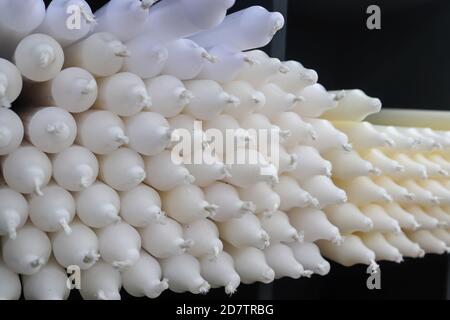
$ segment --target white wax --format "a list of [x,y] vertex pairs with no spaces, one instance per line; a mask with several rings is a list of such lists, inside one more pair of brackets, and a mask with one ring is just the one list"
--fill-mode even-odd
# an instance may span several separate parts
[[403,233],[396,234],[390,233],[384,235],[385,239],[393,246],[397,248],[404,257],[420,258],[424,256],[425,252],[422,250],[418,244],[413,242]]
[[322,257],[319,249],[316,244],[308,242],[294,242],[288,246],[292,249],[294,256],[299,263],[301,263],[306,270],[310,270],[316,274],[323,276],[327,275],[330,270],[330,266],[329,262]]
[[132,266],[128,268],[121,273],[124,289],[130,294],[135,297],[146,297],[154,299],[161,295],[161,293],[169,287],[167,279],[161,279],[162,275],[162,270],[157,260],[143,250],[141,250],[140,257],[138,261]]
[[280,113],[289,111],[293,110],[294,106],[302,100],[302,97],[298,97],[290,93],[286,92],[274,83],[267,83],[258,89],[265,95],[266,99],[265,105],[259,108],[259,112],[265,115],[270,118],[274,117]]
[[367,203],[388,203],[393,202],[393,199],[386,190],[382,188],[376,184],[368,177],[361,176],[356,178],[349,180],[339,182],[339,186],[344,189],[347,194],[349,201],[354,204],[359,205],[363,205]]
[[321,252],[325,257],[330,259],[338,263],[347,267],[352,266],[356,264],[364,264],[369,265],[371,270],[375,270],[379,267],[375,262],[375,253],[364,245],[360,238],[354,235],[346,235],[343,239],[342,244],[338,245],[328,241],[322,240],[317,243],[319,247]]
[[189,172],[183,164],[175,164],[172,160],[172,152],[167,150],[154,156],[145,158],[145,168],[147,175],[145,181],[145,183],[161,191],[168,191],[184,184],[189,184],[193,183],[195,179]]
[[17,231],[17,237],[14,239],[2,238],[2,247],[3,261],[10,270],[16,273],[24,275],[31,275],[37,273],[47,262],[51,253],[51,245],[50,241],[45,233],[34,227],[30,224],[27,224],[21,229]]
[[296,169],[298,165],[298,159],[296,154],[290,153],[281,145],[279,147],[279,156],[278,167],[277,167],[279,174],[288,173],[288,174]]
[[439,225],[442,227],[449,227],[450,225],[450,214],[447,213],[447,208],[437,207],[432,207],[428,208],[424,208],[425,212],[429,215],[435,218],[439,221]]
[[236,79],[239,80],[243,80],[251,84],[256,88],[260,87],[269,81],[271,77],[280,73],[285,73],[289,71],[286,67],[282,65],[280,60],[275,58],[271,58],[264,52],[260,50],[254,50],[247,52],[246,51],[247,59],[250,63],[244,66],[244,67],[238,75]]
[[19,300],[21,295],[21,283],[19,275],[10,270],[4,263],[0,256],[0,282],[2,285],[0,288],[0,300]]
[[237,97],[240,101],[238,108],[232,105],[228,105],[223,112],[232,116],[236,119],[239,119],[248,115],[256,111],[265,105],[266,101],[265,95],[261,91],[256,91],[254,87],[246,81],[237,80],[223,84],[225,91]]
[[421,154],[416,154],[413,156],[413,160],[425,166],[427,174],[428,177],[433,178],[449,177],[449,172],[443,169],[442,166],[428,159],[425,155]]
[[199,75],[205,64],[215,62],[215,57],[211,56],[205,49],[199,46],[191,40],[187,39],[177,39],[166,44],[165,46],[168,52],[168,59],[162,71],[162,74],[171,75],[181,80],[187,80],[195,78]]
[[98,98],[94,106],[96,108],[110,111],[120,116],[125,117],[133,116],[144,110],[148,110],[152,103],[144,82],[137,76],[131,73],[126,72],[122,72],[109,77],[103,78],[98,80],[99,93]]
[[159,194],[154,189],[142,184],[133,189],[120,194],[121,208],[120,215],[127,223],[135,227],[145,227],[152,223],[160,222],[165,219],[164,212],[161,211],[161,200]]
[[267,262],[270,267],[274,270],[275,274],[275,279],[279,279],[285,277],[296,279],[300,278],[302,276],[309,276],[313,273],[305,271],[303,267],[295,258],[291,248],[284,244],[279,243],[275,244],[271,244],[268,248],[264,249],[264,254]]
[[397,174],[405,171],[405,167],[397,161],[392,159],[385,154],[379,149],[370,149],[368,152],[363,154],[363,158],[372,163],[373,166],[381,170],[383,174],[388,175],[386,176],[393,175],[397,175]]
[[216,288],[221,287],[225,287],[225,294],[231,295],[236,292],[237,289],[240,284],[240,278],[234,268],[234,262],[232,257],[228,253],[224,252],[220,252],[218,256],[214,260],[207,256],[205,256],[199,260],[201,268],[201,275],[210,283],[211,287]]
[[152,156],[162,152],[168,146],[171,141],[173,131],[169,126],[169,124],[166,119],[157,113],[151,112],[142,112],[134,116],[126,119],[125,122],[129,139],[129,147],[143,155]]
[[70,193],[64,189],[53,183],[42,189],[43,196],[33,195],[29,197],[30,213],[30,220],[36,227],[45,232],[56,232],[63,229],[65,233],[69,234],[71,233],[71,229],[69,225],[75,216],[75,201]]
[[94,153],[99,154],[107,154],[113,152],[121,146],[129,143],[129,139],[125,134],[125,126],[122,120],[111,112],[98,110],[89,110],[75,116],[75,118],[78,126],[77,143],[85,147]]
[[81,288],[80,293],[83,299],[88,300],[121,300],[120,291],[122,285],[122,281],[120,272],[112,267],[112,266],[100,260],[96,265],[82,273],[81,282]]
[[94,32],[109,32],[115,35],[122,41],[129,41],[143,31],[146,22],[149,14],[149,10],[156,0],[111,0],[95,12],[96,23],[93,29]]
[[225,92],[221,86],[217,82],[210,80],[191,80],[185,82],[185,86],[194,96],[189,104],[185,107],[184,112],[191,115],[200,120],[210,120],[222,113],[228,104],[238,107],[240,103],[239,99]]
[[246,213],[241,217],[232,219],[219,224],[220,237],[235,247],[241,248],[248,247],[248,246],[257,248],[262,250],[270,245],[269,235],[262,228],[259,220],[253,213]]
[[0,186],[0,236],[8,237],[11,239],[15,239],[17,235],[17,230],[24,226],[28,218],[29,210],[29,206],[27,201],[24,196],[17,192],[11,189],[6,186]]
[[407,179],[409,180],[404,180],[399,182],[400,185],[404,187],[411,193],[415,195],[414,202],[414,203],[419,204],[425,206],[434,206],[439,204],[440,203],[439,198],[434,195],[429,191],[423,188],[415,181],[411,179]]
[[431,231],[434,236],[444,242],[447,246],[448,247],[450,247],[450,234],[447,230],[443,229],[436,229]]
[[376,177],[371,179],[379,186],[385,189],[395,202],[403,204],[406,203],[411,203],[415,198],[415,194],[411,193],[405,188],[399,185],[393,180],[387,176]]
[[43,34],[33,34],[24,38],[18,45],[14,54],[14,61],[23,76],[28,80],[36,82],[44,82],[53,79],[62,69],[64,62],[64,53],[60,45],[54,39],[47,35]]
[[407,235],[410,240],[417,243],[427,254],[431,253],[432,254],[441,254],[448,253],[449,249],[446,243],[434,236],[430,231],[426,230],[419,230],[412,232],[408,232]]
[[336,96],[327,92],[325,88],[317,83],[306,87],[296,94],[304,98],[296,104],[295,110],[300,116],[309,117],[315,118],[320,116],[326,111],[335,108],[337,105]]
[[[44,21],[39,27],[37,31],[43,33],[50,35],[64,47],[65,47],[81,39],[86,36],[95,24],[95,18],[88,3],[83,0],[55,0],[49,4]],[[72,18],[70,14],[80,15],[80,19]],[[79,21],[80,25],[75,24]],[[73,10],[74,6],[77,10]]]
[[58,153],[68,148],[74,143],[77,133],[77,125],[72,115],[64,109],[56,107],[46,107],[42,108],[35,108],[31,110],[23,112],[21,115],[24,122],[25,132],[26,139],[39,149],[47,153]]
[[331,180],[331,179],[325,176],[315,176],[301,182],[300,186],[314,197],[319,201],[319,208],[323,208],[329,205],[340,204],[347,202],[347,196],[345,191],[335,186]]
[[0,56],[10,60],[18,43],[25,37],[36,29],[44,20],[46,11],[44,0],[26,0],[22,1],[8,0],[2,0],[0,3],[0,37],[2,40],[2,45],[0,49]]
[[214,204],[211,204],[206,201],[203,191],[198,186],[192,185],[182,185],[165,193],[162,195],[163,209],[170,217],[184,224],[193,222],[196,220],[215,216],[218,207]]
[[24,129],[22,121],[19,117],[14,111],[4,108],[0,108],[0,155],[6,155],[10,153],[14,150],[19,147],[22,142],[24,134]]
[[418,222],[411,213],[408,212],[403,209],[398,203],[394,202],[389,204],[383,205],[383,207],[386,213],[394,219],[398,221],[399,224],[402,229],[406,229],[415,230],[420,227],[420,226]]
[[376,130],[384,133],[394,142],[394,146],[390,147],[399,150],[409,150],[413,148],[417,148],[417,145],[420,144],[420,141],[413,137],[409,135],[404,134],[404,132],[400,132],[397,127],[390,126],[384,127],[386,126],[375,126]]
[[206,47],[212,47],[220,44],[224,44],[232,48],[237,51],[243,51],[263,47],[269,43],[278,30],[282,29],[284,25],[284,18],[279,12],[269,12],[264,8],[260,6],[253,6],[226,16],[223,22],[219,25],[215,27],[194,35],[190,38],[200,45]]
[[258,134],[260,132],[268,135],[268,144],[272,143],[271,142],[271,134],[277,133],[279,136],[279,140],[283,143],[293,134],[288,130],[283,130],[279,127],[272,124],[268,118],[264,115],[259,113],[253,113],[243,117],[239,119],[241,125],[244,129],[248,130],[257,131],[254,133]]
[[375,127],[371,124],[367,122],[362,122],[358,123],[354,122],[334,122],[335,127],[340,130],[347,135],[352,144],[354,148],[359,149],[367,149],[386,146],[395,146],[395,142],[386,134],[382,132],[377,131]]
[[209,186],[204,189],[205,197],[208,202],[218,205],[217,214],[213,217],[211,219],[218,222],[223,222],[231,219],[239,217],[247,213],[255,213],[255,204],[249,201],[242,201],[239,196],[238,191],[231,185],[221,182],[217,182]]
[[290,210],[296,207],[302,208],[312,206],[319,206],[318,200],[313,197],[307,192],[301,188],[295,179],[286,175],[284,175],[279,177],[279,183],[274,186],[274,191],[280,196],[281,202],[280,209],[285,212]]
[[[330,120],[351,121],[356,121],[356,122],[364,120],[367,116],[371,114],[378,113],[381,109],[382,104],[380,100],[376,98],[368,97],[362,90],[356,89],[351,90],[344,90],[342,93],[343,95],[341,99],[340,99],[336,108],[328,111],[323,115],[323,117]],[[335,91],[331,93],[337,94],[341,94],[341,92]]]
[[349,144],[348,137],[343,133],[335,128],[329,121],[321,119],[313,119],[309,118],[305,120],[313,125],[313,128],[316,133],[316,140],[310,141],[305,141],[305,144],[312,146],[317,149],[321,152],[331,149],[335,148],[339,148],[345,151],[350,151],[353,145]]
[[438,197],[439,201],[440,204],[445,205],[449,205],[450,203],[450,190],[449,190],[436,180],[423,180],[425,181],[420,181],[418,182],[420,186],[432,193],[435,197]]
[[280,128],[283,132],[290,132],[290,135],[282,141],[283,145],[288,148],[294,147],[300,144],[305,141],[310,141],[316,139],[316,134],[314,129],[311,124],[304,122],[296,113],[292,112],[285,112],[278,114],[272,118],[272,123]]
[[201,187],[205,187],[215,182],[223,179],[229,176],[229,173],[224,163],[220,161],[217,157],[211,154],[211,151],[205,150],[202,156],[202,163],[196,164],[185,164],[186,167],[195,180],[195,184]]
[[360,207],[361,212],[373,221],[373,227],[372,231],[380,232],[385,233],[398,233],[401,231],[400,226],[397,220],[388,215],[382,206],[374,204],[371,204]]
[[178,79],[169,75],[163,75],[150,79],[145,82],[148,93],[152,100],[152,105],[149,110],[159,113],[165,117],[169,118],[177,116],[190,102],[193,97],[193,94],[185,88],[184,84]]
[[96,264],[100,257],[99,252],[99,244],[97,236],[94,231],[78,220],[75,220],[70,226],[72,231],[69,235],[63,231],[58,232],[53,234],[51,240],[52,240],[53,254],[60,265],[64,267],[77,266],[82,270],[87,270]]
[[406,211],[413,215],[415,219],[418,223],[420,225],[420,229],[424,229],[429,230],[438,228],[439,224],[439,220],[429,215],[419,206],[416,205],[406,206],[405,209]]
[[215,58],[213,63],[205,63],[201,71],[196,78],[201,79],[208,79],[216,81],[223,84],[228,83],[234,80],[245,65],[246,63],[250,63],[247,58],[246,54],[241,52],[237,52],[224,45],[218,45],[208,49],[209,55]]
[[164,277],[168,279],[169,283],[169,289],[177,293],[182,293],[188,291],[194,294],[206,294],[210,289],[209,283],[204,279],[202,277],[200,273],[200,264],[197,259],[187,254],[181,254],[160,261]]
[[365,160],[360,157],[358,153],[354,151],[348,152],[338,149],[330,149],[322,155],[331,162],[333,169],[333,176],[339,179],[350,179],[354,178],[358,176],[366,176],[370,174],[377,175],[381,174],[381,170],[373,166],[370,162]]
[[233,258],[235,263],[235,268],[239,275],[243,284],[251,284],[257,282],[261,282],[266,284],[273,282],[275,277],[275,273],[273,269],[269,267],[267,263],[263,252],[258,249],[253,247],[239,248],[234,248],[230,246],[225,249]]
[[[125,43],[127,47],[132,54],[124,60],[122,71],[125,71],[133,73],[144,79],[150,79],[160,74],[168,59],[168,51],[164,46],[156,44],[146,36],[141,36]],[[159,26],[157,30],[161,30]]]
[[109,225],[121,221],[120,217],[118,216],[120,208],[120,198],[116,191],[110,187],[97,181],[96,183],[76,194],[75,197],[78,217],[88,226],[94,228],[103,228]]
[[70,291],[67,286],[67,275],[64,269],[53,260],[50,260],[39,272],[35,274],[22,277],[24,298],[27,300],[65,300],[69,297]]
[[193,241],[193,245],[186,251],[193,256],[199,258],[206,256],[208,256],[212,259],[216,258],[223,250],[223,245],[219,237],[219,232],[218,228],[215,223],[207,219],[202,219],[193,222],[189,224],[183,226],[184,233],[184,237]]
[[126,46],[115,36],[106,32],[99,32],[101,33],[96,33],[81,41],[65,49],[65,54],[66,58],[65,62],[65,66],[70,67],[80,67],[85,69],[97,77],[104,77],[111,76],[120,71],[124,64],[125,58],[129,56],[130,52]]
[[389,243],[384,237],[382,233],[374,232],[370,232],[368,233],[358,233],[358,235],[366,246],[374,252],[376,256],[377,261],[383,260],[388,261],[392,261],[400,264],[403,260],[402,254],[400,252],[397,248]]
[[27,90],[26,94],[29,102],[35,105],[50,105],[57,106],[66,110],[72,113],[78,113],[88,110],[94,103],[97,98],[97,84],[95,78],[87,71],[83,69],[74,67],[65,69],[58,73],[54,79],[48,82],[42,83],[37,83],[30,86]]
[[357,206],[351,203],[344,203],[346,204],[341,204],[329,206],[323,209],[327,216],[330,222],[337,227],[342,234],[350,234],[357,231],[368,232],[373,228],[373,222],[360,211]]
[[[21,74],[18,68],[13,64],[7,60],[0,58],[0,107],[10,108],[12,103],[18,98],[22,90],[22,79]],[[0,35],[1,33],[1,25],[0,27]]]
[[281,203],[280,197],[267,182],[259,182],[251,186],[238,189],[241,200],[252,202],[255,206],[255,213],[257,214],[270,215],[277,211],[280,207]]
[[269,216],[260,216],[260,220],[262,228],[268,233],[270,240],[271,244],[280,243],[291,243],[299,241],[303,241],[303,235],[296,230],[290,223],[288,215],[285,212],[278,211]]
[[450,172],[450,162],[449,162],[440,155],[436,154],[431,154],[433,155],[429,155],[429,160],[441,166],[444,171]]
[[283,62],[283,66],[286,68],[287,72],[283,73],[279,73],[271,77],[269,81],[276,84],[281,88],[287,92],[291,93],[296,94],[306,87],[315,84],[318,80],[318,76],[317,72],[311,69],[307,69],[301,63],[292,60],[290,61]]
[[118,224],[113,224],[97,231],[99,242],[99,248],[100,254],[103,260],[111,264],[115,268],[122,270],[135,264],[139,260],[141,247],[141,239],[139,233],[131,226],[125,223],[116,223]]
[[327,240],[337,244],[343,241],[338,228],[331,224],[324,212],[314,208],[297,208],[289,211],[289,218],[290,222],[297,230],[297,231],[303,235],[304,241],[309,242],[314,242],[318,240]]
[[114,189],[118,191],[128,191],[136,187],[143,182],[146,176],[144,161],[138,153],[128,148],[120,148],[109,154],[101,156],[99,160],[100,164],[100,176],[101,180]]
[[96,180],[99,170],[99,165],[96,156],[86,148],[75,145],[72,146],[57,154],[52,157],[53,173],[53,177],[60,186],[69,191],[78,192],[92,185]]
[[35,193],[42,196],[42,189],[49,183],[52,172],[52,166],[50,160],[45,154],[34,147],[29,145],[23,145],[5,157],[2,164],[3,176],[7,184],[16,191],[25,194]]
[[172,256],[179,255],[186,252],[186,250],[193,245],[193,241],[189,239],[185,240],[183,237],[183,230],[180,224],[171,218],[165,218],[159,222],[150,224],[144,228],[139,230],[141,235],[143,248],[153,256],[162,259],[168,258]]

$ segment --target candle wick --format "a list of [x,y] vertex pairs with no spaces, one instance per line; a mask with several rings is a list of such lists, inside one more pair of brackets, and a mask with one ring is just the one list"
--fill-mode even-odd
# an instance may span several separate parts
[[155,4],[156,0],[141,0],[141,2],[140,7],[145,10],[147,10]]
[[85,4],[78,5],[81,14],[86,21],[87,23],[91,24],[96,25],[97,21],[96,23],[95,15],[91,13],[88,9]]
[[202,55],[201,53],[202,58],[206,59],[208,62],[213,63],[219,62],[217,57],[213,55],[212,55],[205,50],[203,50]]

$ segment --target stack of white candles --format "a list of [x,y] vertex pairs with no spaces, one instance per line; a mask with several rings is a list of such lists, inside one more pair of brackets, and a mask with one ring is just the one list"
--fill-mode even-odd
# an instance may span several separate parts
[[[0,154],[1,158],[0,217],[0,299],[50,299],[67,299],[70,292],[67,282],[67,269],[79,268],[83,299],[119,299],[122,286],[131,296],[156,298],[165,290],[205,294],[212,288],[224,287],[227,294],[233,294],[241,283],[270,282],[283,277],[297,278],[328,274],[330,266],[323,256],[344,265],[365,264],[376,270],[378,260],[401,262],[403,257],[421,257],[426,253],[445,253],[450,245],[450,153],[450,133],[426,129],[379,127],[361,121],[368,115],[379,111],[382,103],[358,90],[329,92],[319,83],[317,73],[294,61],[282,62],[254,49],[267,45],[285,22],[282,16],[257,6],[225,16],[235,0],[163,0],[154,5],[152,0],[112,0],[94,14],[84,0],[53,0],[46,10],[42,0],[0,0]],[[211,153],[210,129],[224,133],[231,130],[246,152],[261,160],[256,163],[229,163],[224,160],[228,150]],[[183,161],[190,151],[179,152],[182,162],[174,161],[174,151],[186,130],[191,133],[194,145],[200,138],[202,164]],[[255,144],[254,130],[277,131],[279,156],[274,162]],[[199,120],[203,129],[195,130]]]

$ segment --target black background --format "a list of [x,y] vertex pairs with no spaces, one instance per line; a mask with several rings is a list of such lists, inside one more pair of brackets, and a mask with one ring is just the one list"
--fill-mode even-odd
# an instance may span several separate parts
[[[450,0],[386,0],[382,1],[348,0],[237,0],[233,11],[253,5],[261,5],[270,10],[281,10],[287,18],[286,29],[278,34],[273,44],[264,50],[281,59],[293,59],[318,72],[320,81],[327,89],[360,88],[370,95],[378,97],[383,101],[383,108],[450,109]],[[410,259],[401,264],[381,263],[381,290],[369,291],[366,287],[367,274],[364,265],[346,268],[333,264],[329,275],[322,277],[315,276],[311,279],[283,279],[275,281],[274,285],[242,285],[232,299],[320,299],[344,299],[348,298],[363,299],[445,299],[447,295],[448,256],[427,255],[424,259]],[[381,30],[367,30],[366,25],[366,7],[375,3],[381,7]],[[214,290],[206,296],[181,295],[165,292],[160,299],[206,299],[227,298],[222,290]],[[107,1],[88,1],[95,10]],[[78,295],[74,294],[72,298],[77,299]],[[125,293],[123,298],[129,298]]]

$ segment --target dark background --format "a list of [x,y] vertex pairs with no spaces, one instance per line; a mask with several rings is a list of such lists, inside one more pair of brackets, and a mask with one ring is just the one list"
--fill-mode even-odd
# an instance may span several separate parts
[[[385,108],[441,109],[448,110],[450,105],[450,0],[386,0],[382,1],[350,0],[237,0],[233,11],[253,5],[261,5],[268,9],[281,11],[287,19],[286,27],[265,50],[274,57],[298,60],[307,67],[317,70],[320,82],[328,89],[347,89],[360,88],[370,95],[381,99]],[[330,274],[324,277],[315,276],[311,279],[279,279],[272,285],[242,285],[232,299],[344,299],[348,298],[363,299],[444,299],[448,296],[448,256],[428,255],[424,258],[407,260],[403,264],[381,263],[381,290],[369,291],[366,287],[367,274],[364,266],[345,268],[333,263]],[[381,7],[381,30],[367,30],[366,25],[366,9],[371,3]],[[210,299],[226,297],[221,288],[205,296],[182,295],[165,292],[160,299]],[[88,1],[95,10],[107,1]]]

